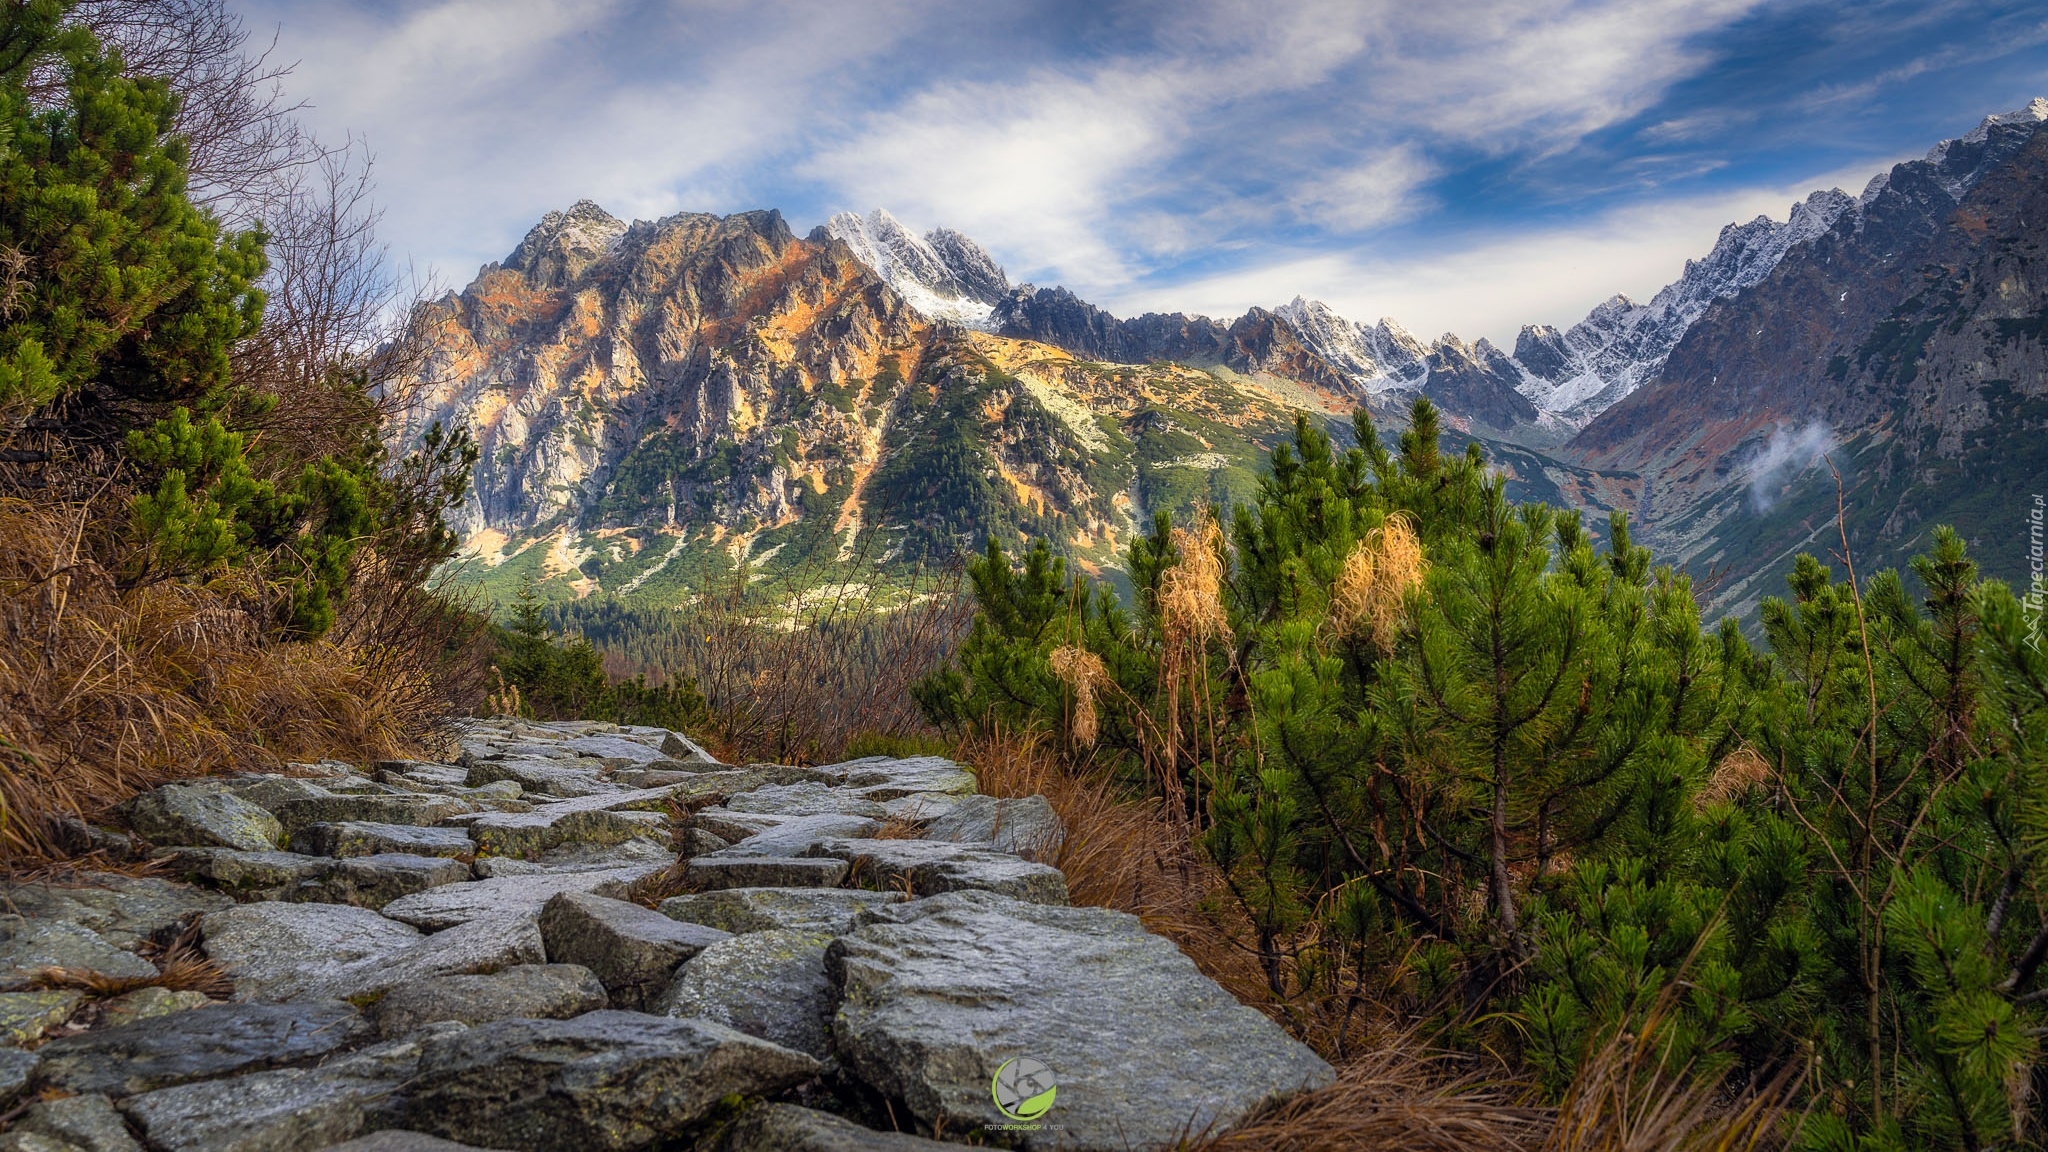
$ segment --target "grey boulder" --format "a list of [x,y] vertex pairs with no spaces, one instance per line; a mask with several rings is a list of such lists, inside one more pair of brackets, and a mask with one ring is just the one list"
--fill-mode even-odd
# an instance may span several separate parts
[[738,934],[781,929],[792,929],[836,935],[851,929],[860,911],[906,900],[902,893],[846,889],[799,889],[768,887],[744,887],[681,895],[664,900],[658,908],[661,915]]
[[1022,1134],[1025,1148],[1116,1149],[1173,1147],[1188,1132],[1228,1128],[1257,1107],[1333,1080],[1331,1067],[1261,1014],[1231,998],[1166,939],[1150,934],[1130,915],[1102,909],[1049,907],[982,892],[955,892],[863,914],[863,925],[830,944],[827,963],[841,995],[833,1029],[836,1052],[868,1085],[904,1103],[924,1122],[1006,1123],[987,1087],[1005,1060],[1026,1055],[1045,1063],[1058,1078],[1057,1129]]
[[402,984],[391,989],[375,1007],[379,1032],[389,1039],[407,1035],[426,1025],[445,1022],[473,1025],[507,1018],[563,1019],[606,1007],[606,989],[590,970],[571,963],[513,965],[491,974],[434,976]]
[[299,994],[303,997],[340,999],[359,1002],[430,977],[493,973],[515,965],[544,963],[544,947],[533,915],[515,913],[475,919],[426,937],[402,949],[331,972]]
[[[724,857],[751,856],[796,857],[807,855],[810,848],[824,841],[872,837],[881,827],[879,821],[869,817],[835,813],[764,818],[764,825],[714,855]],[[716,825],[704,825],[721,837],[727,834]]]
[[963,796],[953,808],[924,827],[924,839],[977,845],[1043,862],[1051,862],[1064,841],[1064,827],[1048,800],[1042,794],[1019,799],[1004,799],[983,795]]
[[333,1052],[357,1038],[363,1021],[350,1005],[337,1003],[219,1004],[56,1039],[43,1046],[36,1083],[70,1092],[125,1096],[178,1084],[308,1061]]
[[324,1152],[494,1152],[492,1150],[455,1142],[422,1133],[403,1130],[387,1129],[331,1146]]
[[484,856],[475,862],[473,871],[481,880],[508,876],[616,870],[634,868],[665,868],[675,863],[675,852],[653,840],[634,838],[610,845],[587,844],[572,842],[542,853],[533,859],[499,856]]
[[167,1088],[124,1099],[119,1106],[158,1152],[291,1152],[328,1147],[378,1123],[389,1097],[415,1071],[423,1043],[432,1036],[459,1030],[459,1026],[445,1026],[435,1031],[373,1046],[313,1068],[289,1068]]
[[109,1027],[210,1005],[214,1001],[202,991],[174,990],[158,985],[151,985],[128,992],[104,1001],[101,1007],[100,1027]]
[[435,825],[450,817],[471,812],[471,806],[458,798],[434,794],[366,794],[345,793],[289,800],[274,806],[276,818],[286,832],[294,835],[316,823],[362,822],[422,826]]
[[773,930],[732,937],[705,949],[678,971],[672,985],[654,1007],[663,1015],[707,1020],[825,1061],[832,1054],[828,1019],[833,1011],[833,990],[823,960],[830,935],[790,930]]
[[931,755],[898,759],[875,757],[843,763],[824,769],[837,774],[839,783],[868,800],[886,802],[917,793],[966,794],[976,791],[976,780],[973,774],[951,760]]
[[685,869],[685,881],[690,888],[700,891],[747,887],[833,888],[845,879],[850,867],[844,860],[746,855],[729,855],[722,851],[691,858]]
[[324,1152],[494,1152],[471,1145],[459,1143],[417,1132],[387,1129],[331,1146]]
[[33,1053],[16,1048],[0,1048],[0,1109],[10,1107],[26,1088],[32,1075],[40,1062],[40,1058]]
[[14,1124],[12,1131],[35,1134],[55,1139],[87,1152],[141,1152],[141,1147],[129,1133],[122,1117],[108,1097],[98,1094],[85,1094],[37,1102]]
[[886,818],[887,813],[882,804],[852,795],[842,790],[812,780],[785,785],[772,784],[731,797],[724,806],[729,811],[789,816],[830,815],[854,815],[878,820]]
[[408,1090],[403,1120],[407,1127],[468,1142],[542,1152],[643,1148],[681,1135],[729,1096],[772,1094],[818,1074],[819,1064],[808,1057],[703,1021],[660,1018],[632,1012],[600,1011],[564,1021],[509,1020],[479,1026],[461,1035],[430,1040]]
[[678,967],[711,945],[730,938],[726,932],[696,924],[682,922],[636,904],[582,892],[564,892],[551,898],[540,913],[539,925],[550,962],[584,966],[600,979],[613,1007],[640,1010],[666,989]]
[[262,852],[276,848],[284,833],[279,819],[263,807],[216,787],[172,784],[135,796],[118,809],[128,826],[146,839],[160,845],[212,846]]
[[87,970],[118,978],[152,978],[159,974],[155,966],[133,954],[116,948],[96,933],[74,924],[26,919],[16,916],[0,916],[0,985],[17,985],[28,981],[45,968]]
[[278,900],[295,893],[303,882],[316,879],[332,869],[336,862],[331,858],[280,851],[251,852],[232,849],[183,847],[160,850],[154,857],[183,879],[202,880],[234,896],[251,900]]
[[593,760],[584,762],[588,767],[578,767],[575,761],[537,759],[474,760],[465,772],[465,784],[471,788],[481,788],[500,783],[511,783],[520,787],[524,793],[545,797],[577,798],[616,793],[624,789],[607,781],[601,776],[601,762]]
[[146,942],[168,943],[193,916],[232,905],[230,898],[186,884],[155,877],[134,877],[109,873],[77,872],[60,879],[11,884],[3,893],[9,909],[33,920],[61,921],[90,930],[118,948],[131,950]]
[[632,838],[667,839],[670,825],[665,812],[672,790],[666,787],[588,796],[542,804],[525,813],[490,812],[467,821],[468,831],[480,854],[532,857],[572,842],[611,846]]

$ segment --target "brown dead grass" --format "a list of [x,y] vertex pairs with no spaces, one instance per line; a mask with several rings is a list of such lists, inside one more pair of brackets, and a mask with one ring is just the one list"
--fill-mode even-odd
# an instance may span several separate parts
[[427,728],[424,713],[439,698],[421,666],[394,659],[390,651],[328,642],[284,643],[267,636],[256,617],[267,590],[233,574],[205,586],[165,582],[123,588],[98,558],[119,553],[118,539],[93,538],[107,530],[88,503],[41,503],[0,497],[0,806],[0,861],[19,866],[64,855],[58,824],[63,817],[95,818],[135,792],[177,779],[296,760],[401,756],[414,749]]

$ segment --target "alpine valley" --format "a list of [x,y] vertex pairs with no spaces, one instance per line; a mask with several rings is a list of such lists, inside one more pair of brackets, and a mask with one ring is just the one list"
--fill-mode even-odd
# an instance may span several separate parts
[[917,236],[884,211],[840,215],[801,237],[774,210],[622,222],[588,200],[545,216],[506,259],[419,313],[429,351],[398,438],[415,439],[433,422],[469,427],[482,450],[460,526],[468,542],[460,571],[502,602],[527,585],[547,599],[607,595],[649,608],[672,604],[735,572],[902,587],[902,575],[997,538],[1048,537],[1085,571],[1115,578],[1130,537],[1155,514],[1243,498],[1262,458],[1303,413],[1348,440],[1355,408],[1388,433],[1405,426],[1418,396],[1439,408],[1448,451],[1475,442],[1521,497],[1582,509],[1592,526],[1625,511],[1642,540],[1690,574],[1710,611],[1749,615],[1802,551],[1837,551],[1837,480],[1857,570],[1903,565],[1938,522],[1956,525],[1989,575],[2025,579],[2027,511],[2048,475],[2048,100],[2038,100],[1877,176],[1861,194],[1816,191],[1780,222],[1765,217],[1725,227],[1713,249],[1645,304],[1616,295],[1568,330],[1525,326],[1511,351],[1447,334],[1425,344],[1388,319],[1361,325],[1304,298],[1227,321],[1174,313],[1118,318],[1061,288],[1016,284],[973,240],[944,228]]

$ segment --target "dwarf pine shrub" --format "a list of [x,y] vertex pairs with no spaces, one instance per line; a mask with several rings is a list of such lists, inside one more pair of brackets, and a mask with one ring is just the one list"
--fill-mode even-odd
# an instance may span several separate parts
[[1131,602],[1068,572],[1043,541],[1015,564],[994,542],[969,568],[979,612],[955,660],[917,690],[933,723],[973,731],[1040,729],[1074,769],[1102,770],[1161,797],[1223,876],[1233,912],[1278,1001],[1344,1000],[1432,1018],[1438,1043],[1508,1054],[1554,1099],[1574,1096],[1596,1056],[1627,1046],[1641,1075],[1753,1087],[1795,1076],[1807,1110],[1791,1140],[1827,1149],[1983,1148],[2041,1143],[2047,1112],[2035,1087],[2048,934],[2042,851],[2048,844],[2048,659],[2010,590],[1978,578],[1956,533],[1939,528],[1911,573],[1839,580],[1819,559],[1800,557],[1785,597],[1763,604],[1760,649],[1730,620],[1703,626],[1687,578],[1657,564],[1616,513],[1598,540],[1575,513],[1511,501],[1477,449],[1446,457],[1434,407],[1422,399],[1394,450],[1361,412],[1344,451],[1304,417],[1272,457],[1254,500],[1191,526],[1161,518],[1130,549]]

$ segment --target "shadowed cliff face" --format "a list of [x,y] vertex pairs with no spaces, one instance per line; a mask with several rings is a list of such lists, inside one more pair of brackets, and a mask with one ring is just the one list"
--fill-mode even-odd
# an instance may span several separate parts
[[1855,211],[1843,213],[1827,232],[1796,248],[1760,283],[1712,306],[1683,336],[1658,379],[1603,412],[1570,442],[1565,454],[1584,467],[1633,472],[1645,478],[1636,510],[1655,539],[1700,570],[1717,565],[1738,575],[1720,588],[1723,601],[1738,607],[1777,589],[1746,574],[1778,570],[1787,549],[1833,546],[1834,487],[1829,461],[1841,472],[1859,569],[1901,564],[1936,522],[1955,522],[1993,574],[2016,574],[1998,508],[2025,495],[2026,475],[2048,476],[2048,130],[2027,121],[1996,123],[1878,178]]
[[[728,216],[688,214],[627,226],[585,201],[567,214],[549,214],[502,265],[487,266],[469,287],[432,305],[423,318],[435,345],[421,400],[401,434],[413,434],[432,420],[469,423],[483,453],[464,528],[528,529],[562,514],[596,512],[607,496],[667,505],[664,517],[702,502],[773,521],[790,515],[792,490],[827,467],[872,465],[881,443],[886,392],[912,373],[932,328],[837,241],[796,239],[775,211]],[[639,489],[615,491],[622,468],[633,474]],[[714,471],[686,467],[715,456],[723,463]],[[824,391],[838,403],[812,403]]]

